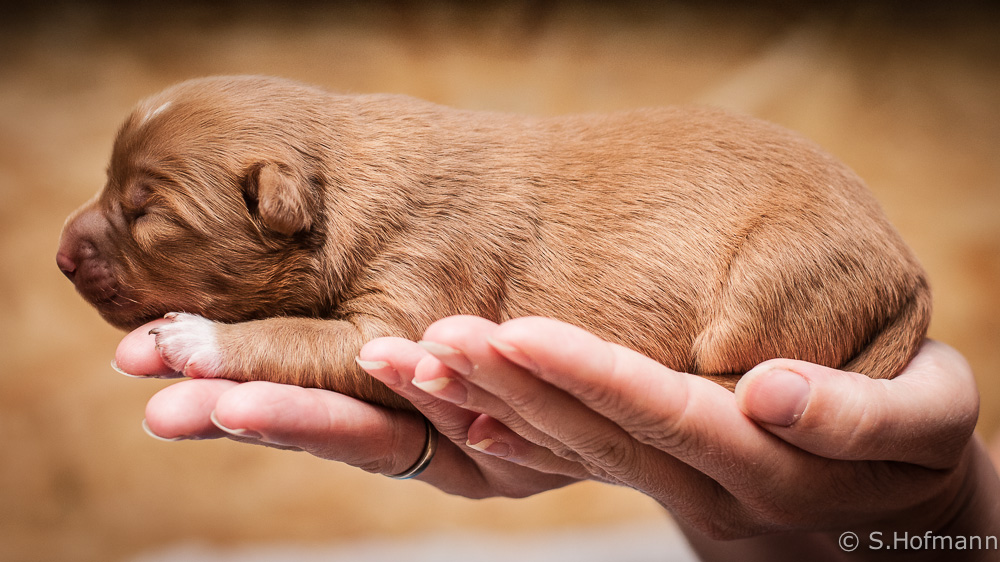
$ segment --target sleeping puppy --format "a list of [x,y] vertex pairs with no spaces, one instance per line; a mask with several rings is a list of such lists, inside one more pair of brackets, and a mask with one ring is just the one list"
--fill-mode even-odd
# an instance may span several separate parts
[[542,118],[456,110],[397,95],[345,96],[289,81],[259,77],[214,77],[181,83],[140,103],[122,126],[114,144],[106,186],[66,221],[56,263],[109,323],[128,330],[171,311],[172,322],[157,329],[157,346],[167,365],[188,376],[270,381],[330,389],[383,405],[407,408],[406,402],[360,370],[354,360],[362,344],[381,335],[417,339],[432,321],[454,314],[472,314],[498,322],[526,315],[552,316],[643,353],[676,370],[703,375],[731,389],[741,374],[770,357],[795,358],[884,378],[893,377],[913,357],[928,327],[931,297],[923,271],[859,178],[810,142],[774,125],[710,109],[649,109],[616,114]]

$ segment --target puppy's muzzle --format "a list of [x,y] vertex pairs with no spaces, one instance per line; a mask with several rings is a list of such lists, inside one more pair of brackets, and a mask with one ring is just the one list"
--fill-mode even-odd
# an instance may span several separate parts
[[56,258],[57,265],[62,272],[75,286],[77,290],[85,299],[101,309],[111,306],[120,306],[126,303],[116,279],[102,239],[107,228],[106,220],[94,205],[82,209],[68,219],[61,236]]

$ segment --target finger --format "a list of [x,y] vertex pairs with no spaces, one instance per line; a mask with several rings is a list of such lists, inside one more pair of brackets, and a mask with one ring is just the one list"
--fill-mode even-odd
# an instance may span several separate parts
[[430,395],[413,386],[411,382],[418,363],[429,355],[426,351],[414,342],[400,338],[378,338],[367,343],[359,352],[359,365],[367,372],[414,405],[447,438],[462,445],[465,441],[467,429],[475,418],[476,414]]
[[212,423],[210,416],[220,396],[237,386],[236,382],[220,379],[200,379],[183,381],[169,386],[159,391],[148,401],[145,412],[144,426],[152,436],[164,440],[204,439],[225,437],[229,435]]
[[383,410],[333,392],[262,382],[241,384],[223,379],[197,379],[174,384],[158,392],[147,404],[145,423],[152,435],[165,440],[202,439],[225,437],[244,442],[304,450],[321,457],[344,462],[375,472],[394,474],[407,469],[420,454],[424,443],[424,425],[416,416],[399,413],[390,414]]
[[[749,481],[766,481],[783,476],[803,467],[803,459],[789,447],[776,447],[780,442],[759,428],[740,412],[731,393],[720,386],[701,378],[673,371],[643,355],[607,342],[579,328],[550,319],[523,318],[506,322],[493,333],[490,343],[505,357],[524,366],[537,377],[575,397],[590,410],[600,413],[638,441],[708,475],[730,490],[738,490]],[[582,434],[574,445],[583,456],[598,457],[608,452],[598,443],[589,442]],[[554,428],[560,423],[554,416],[555,408],[535,408],[538,413],[521,415]],[[613,455],[602,462],[617,462]]]
[[[554,454],[549,450],[534,443],[513,432],[497,420],[484,414],[477,417],[468,430],[468,445],[478,451],[543,473],[564,475],[576,479],[585,479],[594,476],[578,462],[571,462]],[[606,482],[618,484],[621,483],[606,478]]]
[[[272,447],[305,450],[326,459],[344,462],[378,473],[396,474],[410,467],[423,448],[425,435],[423,423],[410,414],[384,410],[332,392],[263,382],[241,384],[221,379],[200,379],[181,382],[166,388],[153,397],[147,406],[146,425],[153,436],[163,440],[200,439],[226,437],[237,441]],[[495,494],[473,463],[450,442],[444,442],[425,472],[418,477],[448,492],[473,497],[484,497]]]
[[[447,369],[428,354],[426,350],[413,342],[398,338],[380,338],[367,343],[358,354],[363,368],[416,406],[448,440],[450,447],[438,452],[438,456],[445,454],[463,458],[450,459],[449,463],[456,466],[466,466],[466,472],[455,479],[441,478],[428,468],[426,480],[439,488],[472,497],[485,497],[495,495],[518,497],[562,486],[582,477],[578,466],[575,471],[551,471],[551,475],[537,475],[532,467],[512,464],[507,460],[469,446],[469,428],[480,415],[427,393],[411,384],[419,364],[436,364],[443,369]],[[455,490],[458,483],[462,483],[461,489]],[[481,437],[473,443],[482,442]]]
[[178,378],[182,376],[166,365],[155,347],[155,337],[149,334],[150,330],[167,322],[167,320],[161,318],[148,323],[132,331],[123,338],[116,349],[115,356],[112,366],[118,371],[129,376],[160,378]]
[[237,382],[221,379],[187,380],[168,387],[153,396],[147,404],[146,416],[141,425],[147,434],[159,440],[168,441],[194,440],[226,438],[234,441],[267,446],[272,448],[300,450],[296,447],[264,442],[258,436],[228,429],[218,423],[214,413],[215,406],[221,396],[238,386]]
[[[524,446],[519,450],[524,455],[516,458],[519,464],[547,472],[558,472],[582,477],[589,476],[579,461],[580,457],[558,439],[536,427],[516,411],[515,400],[556,400],[555,395],[563,393],[556,388],[547,387],[501,356],[487,342],[488,336],[497,328],[497,324],[482,318],[470,316],[455,316],[432,324],[425,333],[421,344],[435,355],[418,363],[413,382],[426,391],[445,399],[459,402],[463,408],[487,415],[535,446]],[[506,394],[500,397],[475,383],[485,379],[495,386],[503,386]],[[603,479],[609,479],[608,475],[602,472],[598,475]],[[562,395],[561,400],[572,401],[570,397]]]
[[347,463],[371,472],[386,474],[400,473],[410,467],[420,455],[425,443],[425,428],[419,416],[406,412],[388,410],[330,391],[263,382],[249,382],[234,387],[219,397],[213,412],[213,420],[226,431],[239,437],[258,439],[265,443],[296,447],[319,457]]
[[[611,480],[636,488],[661,501],[681,517],[702,518],[705,513],[735,513],[740,509],[733,496],[720,486],[739,484],[739,480],[729,473],[717,483],[697,469],[662,450],[637,440],[617,423],[571,394],[527,372],[502,356],[489,344],[509,322],[493,330],[483,343],[483,334],[471,335],[466,317],[453,317],[434,324],[423,337],[459,350],[475,368],[467,369],[464,379],[508,404],[524,420],[559,446],[566,449],[593,474],[603,480]],[[587,339],[587,345],[572,352],[564,359],[571,370],[593,368],[594,341]],[[525,337],[539,343],[541,347],[566,345],[558,335],[552,340],[551,326],[533,326],[525,332]],[[732,461],[715,445],[690,456],[714,458],[731,470]],[[533,436],[521,434],[530,441],[536,442]],[[508,426],[520,435],[522,430]]]
[[[366,344],[359,355],[362,366],[370,368],[369,372],[416,406],[435,426],[443,435],[457,445],[542,472],[563,475],[578,479],[590,476],[580,465],[557,458],[551,451],[533,444],[511,432],[500,423],[475,426],[480,432],[470,436],[475,421],[481,414],[440,398],[414,385],[414,380],[419,370],[425,380],[440,380],[444,377],[452,378],[454,374],[448,367],[433,357],[421,346],[408,340],[397,338],[379,338]],[[499,444],[490,451],[484,441],[492,437],[481,432],[487,428],[498,430],[492,438]],[[517,447],[510,452],[515,454],[497,454],[497,450],[505,443]],[[453,385],[462,384],[456,380]]]
[[748,372],[737,385],[736,396],[740,408],[769,431],[791,444],[823,457],[852,460],[883,460],[907,462],[931,468],[948,468],[954,465],[973,432],[978,415],[979,400],[973,375],[964,358],[953,349],[938,342],[926,341],[917,355],[900,375],[890,380],[876,380],[860,374],[844,372],[804,362],[780,359],[766,362]]

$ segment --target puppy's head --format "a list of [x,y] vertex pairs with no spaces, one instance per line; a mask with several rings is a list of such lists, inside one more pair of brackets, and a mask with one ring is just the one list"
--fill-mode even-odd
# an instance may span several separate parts
[[196,313],[221,321],[237,321],[279,314],[321,314],[326,294],[318,270],[319,250],[325,241],[323,177],[313,158],[317,108],[320,93],[292,83],[260,78],[208,78],[180,84],[139,104],[118,131],[104,189],[66,220],[57,254],[57,264],[84,297],[112,324],[128,330],[172,310]]

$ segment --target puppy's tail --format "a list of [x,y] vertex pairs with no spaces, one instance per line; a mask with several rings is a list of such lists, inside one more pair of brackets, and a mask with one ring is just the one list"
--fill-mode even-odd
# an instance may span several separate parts
[[915,280],[916,285],[908,295],[908,299],[900,308],[898,313],[888,321],[884,328],[876,333],[868,345],[844,366],[843,370],[861,373],[877,379],[890,379],[899,374],[917,352],[922,344],[930,321],[932,305],[930,288],[925,278],[921,275]]

